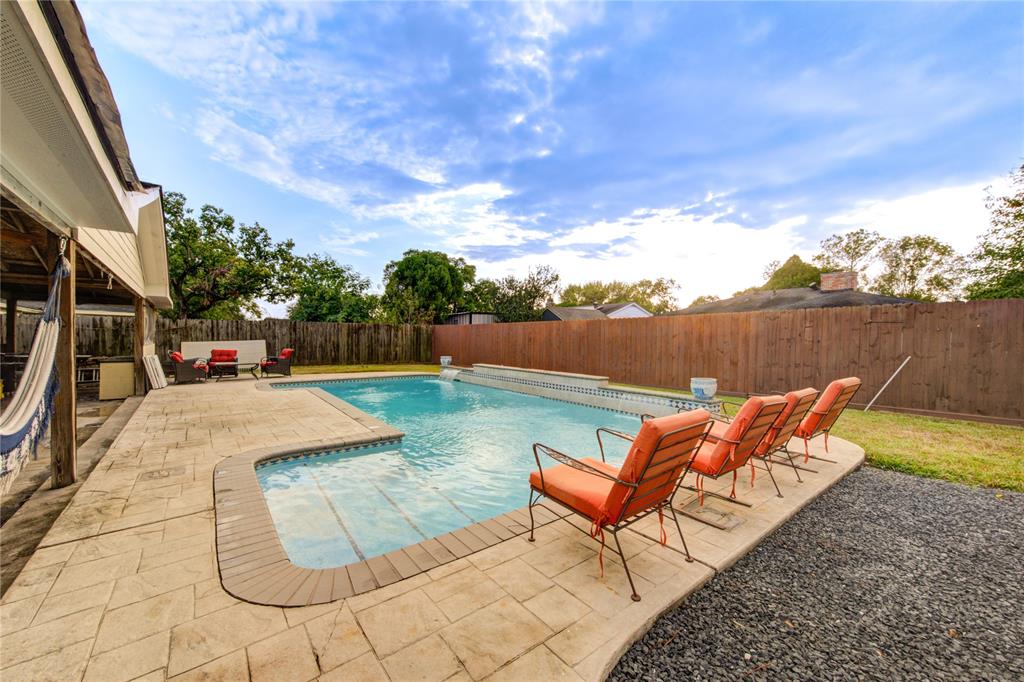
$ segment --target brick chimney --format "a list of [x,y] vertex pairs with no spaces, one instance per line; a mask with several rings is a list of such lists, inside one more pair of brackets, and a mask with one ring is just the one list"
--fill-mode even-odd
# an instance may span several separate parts
[[858,274],[853,271],[822,273],[820,283],[820,291],[826,292],[829,291],[854,290],[857,288]]

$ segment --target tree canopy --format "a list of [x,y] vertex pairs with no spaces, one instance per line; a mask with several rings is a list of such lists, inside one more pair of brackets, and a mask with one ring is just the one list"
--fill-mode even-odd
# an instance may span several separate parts
[[948,299],[956,299],[963,273],[962,260],[952,247],[926,235],[914,235],[886,241],[879,252],[884,271],[874,281],[872,287],[877,293],[927,302]]
[[340,264],[328,255],[314,254],[303,259],[297,269],[294,286],[295,301],[288,308],[289,319],[303,321],[368,322],[374,317],[379,303],[378,297],[369,293],[370,281],[348,266]]
[[761,289],[767,290],[806,287],[816,284],[820,281],[821,269],[804,261],[797,255],[793,255],[780,266],[774,269]]
[[820,246],[821,250],[813,259],[823,272],[848,271],[858,272],[859,279],[863,280],[866,269],[872,263],[878,248],[886,240],[877,232],[861,228],[844,234],[834,234],[821,241]]
[[170,192],[163,197],[167,242],[168,263],[173,309],[161,313],[174,318],[235,319],[248,314],[259,315],[257,298],[280,303],[289,298],[295,272],[294,243],[290,240],[274,243],[267,231],[258,222],[251,225],[237,224],[234,218],[221,209],[210,205],[204,205],[196,216],[182,193]]
[[673,279],[665,278],[639,280],[631,283],[615,280],[607,282],[593,281],[581,284],[571,284],[562,291],[560,305],[567,306],[579,306],[634,302],[656,315],[674,310],[679,307],[673,294],[677,284]]
[[477,281],[467,293],[466,307],[472,311],[496,313],[502,322],[513,322],[534,321],[540,318],[547,301],[555,297],[559,290],[559,275],[554,268],[545,265],[530,270],[525,278],[520,278],[510,275],[497,280],[485,279]]
[[466,263],[464,259],[451,257],[442,252],[411,249],[406,251],[401,259],[389,262],[384,268],[384,293],[381,299],[381,306],[386,319],[395,323],[443,323],[449,315],[460,310],[466,299],[467,290],[475,280],[475,267]]
[[992,215],[990,228],[980,239],[978,245],[971,255],[973,261],[971,269],[973,280],[967,287],[967,297],[972,300],[981,299],[1024,298],[1024,164],[1012,174],[1010,195],[996,198],[989,192],[987,205]]

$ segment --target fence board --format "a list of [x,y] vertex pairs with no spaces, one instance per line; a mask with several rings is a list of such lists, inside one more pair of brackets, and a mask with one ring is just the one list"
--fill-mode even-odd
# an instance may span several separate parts
[[742,393],[814,386],[821,388],[835,377],[856,375],[865,382],[858,398],[862,404],[872,397],[908,354],[914,357],[879,400],[879,406],[1024,421],[1024,300],[1013,300],[818,309],[609,320],[437,326],[433,328],[433,359],[450,354],[456,364],[488,363],[604,375],[617,382],[664,387],[688,387],[690,376],[717,376],[722,392]]
[[[268,319],[255,321],[245,320],[173,320],[158,318],[156,332],[157,355],[162,359],[166,358],[168,351],[180,349],[182,341],[266,340],[269,354],[286,347],[297,349],[297,364],[360,364],[429,362],[431,358],[432,331],[430,325],[345,324]],[[76,317],[78,354],[94,356],[115,356],[132,355],[134,317],[92,316],[81,315]],[[29,351],[39,315],[20,314],[16,328],[19,352]]]

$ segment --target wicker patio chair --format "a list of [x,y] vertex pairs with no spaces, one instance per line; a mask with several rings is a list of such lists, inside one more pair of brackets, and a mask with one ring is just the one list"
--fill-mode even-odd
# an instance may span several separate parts
[[[679,534],[687,561],[692,561],[671,501],[683,470],[704,441],[711,424],[709,412],[701,409],[645,421],[635,436],[604,428],[597,431],[601,462],[591,458],[577,459],[540,443],[534,443],[533,450],[538,469],[530,474],[529,510],[531,522],[529,541],[534,541],[534,508],[543,497],[589,520],[591,537],[600,538],[601,546],[599,560],[603,576],[604,530],[612,533],[630,585],[633,601],[640,600],[631,576],[617,533],[631,524],[653,513],[657,513],[661,527],[661,543],[668,543],[663,524],[665,511],[671,514]],[[604,462],[603,433],[630,441],[632,445],[622,466],[617,468]],[[563,464],[544,469],[541,464],[541,453]]]
[[208,363],[211,373],[215,373],[218,377],[229,376],[238,377],[238,350],[234,349],[211,349]]
[[862,385],[861,380],[855,376],[834,380],[828,385],[795,432],[795,436],[800,438],[804,441],[805,453],[805,463],[811,458],[834,463],[834,461],[811,455],[809,451],[809,440],[823,433],[826,452],[828,452],[828,437],[831,429]]
[[284,348],[278,356],[272,356],[263,358],[260,362],[260,374],[264,377],[272,374],[276,374],[284,376],[291,376],[291,369],[294,358],[295,351],[291,348]]
[[176,384],[190,383],[196,381],[202,381],[208,378],[208,366],[205,359],[197,358],[185,359],[180,352],[172,351],[168,353],[173,367]]

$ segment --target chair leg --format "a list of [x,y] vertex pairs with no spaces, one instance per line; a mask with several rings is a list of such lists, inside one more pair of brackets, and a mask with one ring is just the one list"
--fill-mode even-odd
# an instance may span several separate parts
[[797,465],[793,459],[793,454],[788,450],[787,446],[784,450],[787,456],[789,462],[789,466],[792,467],[796,475],[798,482],[803,483],[802,478],[800,474],[800,469]]
[[767,470],[775,488],[777,492],[777,497],[781,498],[784,497],[781,492],[774,477],[772,470],[771,461],[771,455],[768,455],[764,460],[766,470]]
[[534,531],[535,523],[532,508],[534,505],[534,492],[531,487],[529,498],[528,510],[530,518],[530,533],[528,539],[529,542],[535,542]]
[[671,513],[682,543],[687,562],[693,562],[693,559],[688,550],[687,544],[677,517],[676,512],[670,501],[667,506]]
[[640,601],[641,599],[635,588],[621,544],[618,538],[618,533],[612,530],[612,534],[616,542],[618,552],[622,560],[629,584],[632,591],[631,599],[636,602]]

